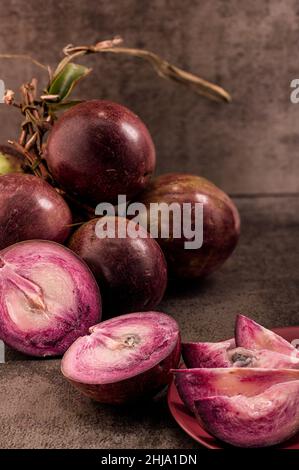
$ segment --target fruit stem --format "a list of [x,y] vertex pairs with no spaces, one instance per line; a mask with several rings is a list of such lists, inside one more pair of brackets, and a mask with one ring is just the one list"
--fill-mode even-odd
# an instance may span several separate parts
[[[61,110],[77,103],[73,101],[65,101],[79,79],[87,75],[89,70],[79,76],[73,75],[68,90],[64,89],[66,80],[59,76],[60,84],[57,89],[57,75],[65,73],[65,66],[75,59],[84,55],[96,53],[107,53],[120,54],[143,59],[151,65],[160,77],[185,85],[197,93],[215,101],[231,102],[231,97],[228,92],[221,87],[173,65],[151,51],[135,48],[119,47],[123,40],[118,36],[110,40],[101,41],[93,45],[78,46],[68,45],[62,50],[65,56],[59,63],[54,71],[48,66],[38,61],[26,54],[0,54],[0,59],[21,59],[28,60],[48,73],[49,82],[43,94],[37,100],[37,81],[34,77],[30,83],[26,83],[21,86],[21,103],[14,103],[14,94],[13,90],[7,90],[5,97],[5,104],[19,108],[25,117],[18,141],[9,141],[23,156],[28,170],[35,175],[43,178],[49,182],[69,201],[90,217],[94,216],[93,208],[77,200],[57,185],[47,166],[43,151],[43,142],[46,134],[51,128],[56,118],[54,111]],[[51,86],[55,83],[55,94],[51,93]]]
[[69,62],[75,58],[86,54],[97,53],[107,53],[121,54],[140,58],[150,63],[160,77],[178,82],[190,88],[197,93],[206,97],[212,100],[230,102],[231,98],[230,94],[220,86],[214,84],[191,73],[185,71],[163,59],[158,55],[150,51],[143,49],[120,47],[116,47],[124,41],[118,36],[113,39],[100,42],[94,45],[86,46],[76,46],[68,45],[62,50],[67,57],[61,61],[54,73],[54,77]]

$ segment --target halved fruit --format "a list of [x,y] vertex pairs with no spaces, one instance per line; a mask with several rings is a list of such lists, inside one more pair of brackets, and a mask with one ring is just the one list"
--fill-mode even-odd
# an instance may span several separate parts
[[237,347],[241,347],[254,350],[259,350],[264,349],[295,357],[299,357],[299,351],[287,341],[272,331],[265,328],[249,318],[239,314],[236,319],[235,334],[236,343]]
[[194,401],[194,407],[197,418],[204,423],[205,428],[212,434],[218,438],[232,445],[242,447],[263,447],[277,444],[290,438],[296,434],[299,430],[299,380],[274,385],[258,395],[252,396],[211,396]]
[[72,384],[86,395],[100,402],[117,404],[153,396],[168,384],[171,378],[170,369],[178,365],[180,358],[180,341],[179,328],[174,319],[163,313],[157,312],[143,312],[124,315],[116,317],[90,328],[90,335],[82,337],[75,341],[64,355],[61,368],[63,374]]
[[203,368],[199,369],[182,369],[174,370],[175,382],[178,392],[182,400],[191,411],[194,411],[194,402],[199,399],[216,396],[234,396],[243,395],[248,397],[257,395],[275,384],[284,382],[295,381],[299,381],[299,370],[277,369],[239,368],[214,368],[206,369]]
[[83,261],[68,249],[61,245],[53,242],[41,240],[32,240],[15,244],[8,247],[0,252],[0,338],[7,344],[23,353],[35,356],[53,356],[62,355],[77,338],[87,333],[90,327],[101,320],[101,299],[99,290],[93,275]]

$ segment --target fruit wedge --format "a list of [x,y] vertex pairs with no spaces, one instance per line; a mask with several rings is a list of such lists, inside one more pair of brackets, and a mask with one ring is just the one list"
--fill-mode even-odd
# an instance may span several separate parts
[[203,368],[199,369],[182,369],[174,370],[175,383],[179,394],[182,400],[191,411],[194,411],[194,402],[198,399],[217,396],[234,396],[243,395],[249,397],[257,395],[263,392],[273,385],[280,383],[285,383],[291,381],[299,381],[299,370],[277,369],[239,368],[214,368],[206,369]]
[[210,342],[197,342],[199,343],[191,342],[182,344],[182,355],[185,363],[187,367],[192,368],[199,368],[203,367],[207,368],[214,367],[231,367],[231,361],[228,356],[228,351],[235,348],[235,339],[229,339],[229,340],[221,342],[214,343]]
[[257,350],[252,350],[240,347],[234,348],[234,339],[222,342],[216,343],[184,343],[182,347],[183,349],[182,353],[186,366],[190,368],[233,367],[246,367],[278,369],[281,368],[299,369],[299,357],[292,355],[288,355],[265,349]]
[[289,382],[276,384],[259,394],[254,396],[211,396],[199,399],[194,402],[195,414],[209,432],[218,438],[232,445],[242,447],[264,447],[277,444],[290,438],[296,434],[299,430],[299,380]]
[[235,329],[236,346],[254,350],[258,350],[265,349],[291,356],[299,357],[299,351],[287,341],[275,333],[265,328],[249,318],[243,315],[237,315]]

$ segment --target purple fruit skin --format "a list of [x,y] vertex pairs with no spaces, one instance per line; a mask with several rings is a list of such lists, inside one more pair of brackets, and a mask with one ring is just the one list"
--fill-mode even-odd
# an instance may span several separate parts
[[203,246],[198,249],[184,249],[185,238],[174,238],[170,237],[166,239],[161,238],[157,240],[162,248],[168,263],[169,271],[174,277],[189,279],[197,278],[209,275],[220,267],[233,252],[238,242],[240,231],[240,220],[237,208],[228,196],[211,182],[199,176],[177,173],[170,173],[155,178],[138,200],[148,207],[150,203],[159,202],[170,204],[174,202],[181,204],[203,202]]
[[103,403],[115,404],[115,405],[133,402],[150,398],[154,396],[170,383],[172,377],[170,370],[178,366],[181,354],[181,349],[180,338],[178,335],[178,340],[171,354],[154,367],[134,377],[117,382],[108,384],[99,384],[97,385],[81,383],[68,379],[80,392],[96,401]]
[[199,343],[193,343],[191,342],[182,344],[182,355],[185,363],[187,367],[192,368],[201,368],[224,367],[231,367],[231,361],[228,357],[228,351],[235,347],[235,339],[231,339],[226,341],[215,343],[207,343],[203,342]]
[[[0,338],[11,347],[19,351],[32,356],[61,356],[77,338],[87,333],[90,327],[101,320],[101,298],[99,289],[93,275],[83,261],[67,248],[56,243],[42,240],[34,240],[18,243],[5,249],[0,252],[1,267],[0,272],[0,298],[5,296],[5,289],[4,282],[1,276],[2,262],[19,263],[20,273],[26,275],[26,265],[33,261],[43,263],[49,259],[62,266],[71,274],[75,284],[74,294],[77,298],[77,318],[75,324],[69,324],[66,311],[66,319],[54,328],[49,327],[32,333],[24,333],[10,320],[3,303],[0,303]],[[43,255],[44,251],[49,253]]]
[[78,105],[66,112],[54,126],[49,136],[46,153],[47,162],[55,180],[70,193],[94,205],[103,202],[116,202],[118,194],[125,194],[129,199],[145,188],[155,167],[155,149],[150,135],[145,125],[133,112],[121,105],[109,101],[93,100]]
[[[124,313],[154,309],[162,299],[167,285],[167,265],[162,250],[152,237],[134,239],[129,237],[123,238],[98,238],[95,233],[95,227],[99,219],[95,219],[88,222],[79,228],[72,237],[68,246],[85,261],[93,273],[100,287],[103,299],[104,310],[108,316]],[[117,229],[120,218],[116,218],[116,227]],[[145,230],[140,227],[140,230],[146,234]],[[126,219],[121,219],[123,223]]]
[[259,395],[254,397],[234,396],[235,397],[217,396],[199,399],[194,403],[197,417],[204,425],[209,432],[218,438],[232,445],[240,447],[264,447],[278,444],[294,436],[299,431],[299,380],[294,382],[282,383],[273,386]]
[[39,177],[20,173],[0,176],[0,249],[21,241],[33,239],[44,239],[64,243],[70,232],[68,225],[72,223],[72,218],[70,210],[62,197],[46,182]]

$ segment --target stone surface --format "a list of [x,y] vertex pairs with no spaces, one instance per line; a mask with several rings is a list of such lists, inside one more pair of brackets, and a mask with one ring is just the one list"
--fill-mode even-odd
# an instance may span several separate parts
[[[171,286],[164,301],[159,308],[174,316],[180,324],[183,339],[213,341],[231,337],[236,313],[242,312],[268,327],[299,325],[298,272],[299,259],[298,244],[298,229],[299,197],[239,198],[235,200],[240,210],[242,219],[242,234],[239,246],[232,257],[219,272],[204,281],[188,285]],[[8,350],[6,363],[0,365],[0,387],[1,391],[0,410],[1,431],[0,436],[0,448],[28,448],[33,447],[54,448],[199,448],[176,424],[169,413],[164,395],[143,406],[135,404],[131,407],[113,407],[97,404],[82,396],[65,381],[59,371],[59,360],[31,360]]]
[[[119,34],[125,38],[127,46],[148,47],[178,65],[226,87],[232,94],[234,102],[229,106],[210,102],[177,85],[156,78],[149,66],[135,59],[106,56],[83,60],[94,68],[94,72],[78,90],[78,96],[86,98],[106,98],[123,103],[139,114],[149,127],[157,147],[159,173],[169,171],[191,171],[207,177],[230,193],[299,192],[298,126],[299,106],[290,103],[290,81],[299,76],[298,59],[299,8],[297,0],[253,0],[249,1],[229,0],[154,0],[150,1],[126,0],[109,2],[102,0],[48,2],[15,0],[6,3],[0,14],[0,53],[28,53],[54,66],[62,47],[69,43],[80,44],[92,43]],[[20,84],[35,75],[41,78],[42,74],[32,63],[3,60],[0,64],[0,78],[5,80],[7,87],[17,90]],[[19,119],[17,110],[6,109],[3,104],[0,108],[0,142],[15,135]]]

